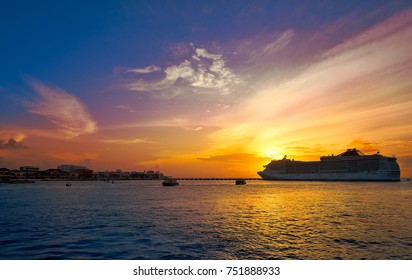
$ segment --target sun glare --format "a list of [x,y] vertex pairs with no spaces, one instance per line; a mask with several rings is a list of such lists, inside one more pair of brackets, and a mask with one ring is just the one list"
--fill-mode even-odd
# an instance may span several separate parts
[[277,149],[269,147],[270,148],[265,148],[261,150],[260,155],[261,153],[262,157],[265,157],[270,159],[273,160],[277,158],[281,157],[281,152]]

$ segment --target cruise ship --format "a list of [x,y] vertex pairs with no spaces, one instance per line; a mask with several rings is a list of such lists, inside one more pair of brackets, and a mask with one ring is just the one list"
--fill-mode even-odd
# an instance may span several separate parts
[[288,159],[286,156],[280,160],[273,160],[266,166],[264,170],[257,173],[265,180],[303,180],[326,181],[400,181],[400,169],[395,157],[390,157],[384,156],[379,153],[367,155],[356,149],[349,149],[338,155],[322,156],[319,161],[300,161]]

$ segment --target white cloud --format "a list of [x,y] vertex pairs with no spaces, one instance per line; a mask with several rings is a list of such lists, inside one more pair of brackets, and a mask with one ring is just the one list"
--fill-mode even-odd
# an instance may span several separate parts
[[97,131],[97,125],[88,112],[86,106],[74,96],[58,88],[51,88],[38,82],[32,82],[30,83],[33,88],[44,100],[35,103],[27,102],[24,104],[29,108],[29,112],[49,118],[66,137],[73,137],[85,134],[89,134]]
[[[164,78],[157,81],[147,81],[143,79],[139,79],[132,82],[127,83],[126,87],[130,90],[137,91],[156,91],[169,90],[168,92],[175,90],[173,94],[185,92],[190,89],[192,92],[211,91],[222,94],[230,93],[238,86],[244,82],[241,77],[234,73],[234,71],[226,65],[226,62],[221,54],[215,54],[209,53],[205,48],[196,48],[190,59],[185,60],[179,64],[168,67],[164,70]],[[128,70],[124,72],[134,72],[143,73],[134,70]],[[152,67],[151,69],[161,70],[156,66],[157,68]],[[184,88],[188,90],[177,90]]]
[[222,60],[222,55],[214,54],[209,54],[207,50],[202,48],[198,48],[197,50],[196,48],[196,56],[197,58],[201,57],[208,58],[214,60]]
[[179,65],[176,65],[169,67],[165,70],[166,76],[165,80],[171,82],[169,83],[173,83],[175,82],[180,78],[184,80],[191,81],[195,80],[196,74],[195,70],[192,67],[191,63],[187,60],[186,60]]

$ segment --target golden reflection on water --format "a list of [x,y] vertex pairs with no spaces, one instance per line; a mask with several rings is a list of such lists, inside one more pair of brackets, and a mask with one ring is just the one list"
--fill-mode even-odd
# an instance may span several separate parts
[[[405,226],[410,230],[412,225],[407,225],[404,221],[397,225],[393,215],[400,216],[407,220],[412,217],[404,217],[403,208],[407,207],[409,212],[412,207],[404,205],[400,207],[387,202],[388,197],[396,195],[382,185],[374,189],[372,185],[355,183],[301,182],[260,182],[256,183],[250,182],[247,186],[235,187],[231,191],[217,197],[213,216],[225,217],[214,221],[215,225],[221,229],[223,238],[232,238],[238,246],[240,251],[245,250],[255,251],[254,258],[329,259],[357,259],[366,258],[370,259],[379,258],[382,250],[379,246],[386,247],[393,252],[392,257],[397,258],[396,248],[389,249],[394,243],[389,235],[393,227]],[[411,235],[401,230],[404,234],[405,243],[401,245],[411,253]]]

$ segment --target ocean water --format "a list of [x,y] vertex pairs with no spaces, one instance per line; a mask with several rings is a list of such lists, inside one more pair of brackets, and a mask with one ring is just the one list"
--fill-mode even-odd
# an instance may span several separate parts
[[403,181],[394,183],[348,182],[294,182],[248,181],[246,185],[236,186],[233,181],[180,181],[180,187],[162,187],[160,181],[127,181],[111,184],[103,182],[73,182],[71,187],[66,187],[64,182],[49,182],[17,185],[0,184],[0,259],[150,259],[154,260],[171,259],[336,259],[412,259],[412,181]]

